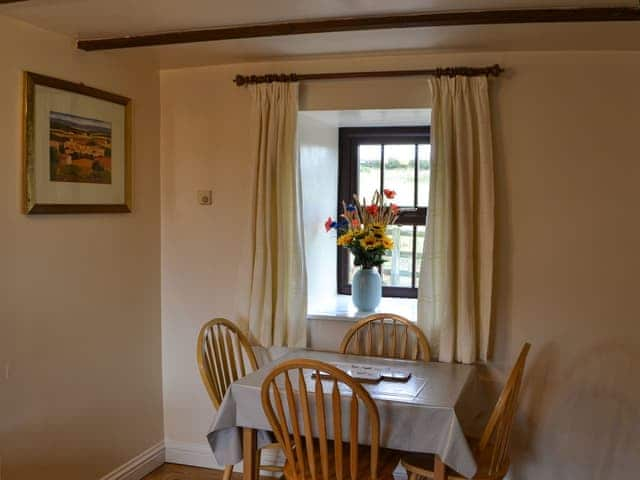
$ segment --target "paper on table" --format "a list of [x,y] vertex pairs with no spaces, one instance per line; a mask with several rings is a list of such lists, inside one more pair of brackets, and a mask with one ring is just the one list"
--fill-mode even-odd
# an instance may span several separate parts
[[366,385],[365,387],[374,399],[385,400],[412,400],[417,397],[424,388],[426,384],[426,380],[423,378],[413,376],[409,380],[402,382],[393,381],[388,383],[384,381],[374,385]]
[[[411,371],[404,369],[394,368],[386,366],[380,366],[361,364],[350,363],[332,362],[332,365],[342,370],[356,380],[361,382],[376,383],[382,380],[386,380],[400,382],[404,382],[409,380],[411,376]],[[325,378],[331,375],[321,372],[320,375]]]
[[[386,400],[411,400],[417,397],[424,388],[427,381],[423,378],[412,376],[409,380],[402,382],[393,381],[389,382],[383,381],[376,383],[363,382],[362,385],[371,395],[375,399]],[[315,374],[308,371],[305,375],[306,384],[308,392],[315,392]],[[333,387],[333,382],[328,379],[322,379],[322,385],[325,393],[330,392]],[[351,389],[346,385],[339,382],[338,387],[342,395],[350,395]]]
[[[360,382],[375,383],[379,382],[382,378],[381,372],[380,368],[368,365],[340,363],[332,363],[332,365],[343,371],[352,378]],[[320,372],[320,376],[323,378],[328,378],[332,375],[326,372]]]

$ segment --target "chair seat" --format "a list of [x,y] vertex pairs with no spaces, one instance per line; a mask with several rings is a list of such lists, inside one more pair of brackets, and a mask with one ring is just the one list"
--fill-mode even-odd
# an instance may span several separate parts
[[[410,453],[402,455],[401,464],[409,473],[415,473],[420,477],[430,479],[434,478],[435,455],[431,454]],[[477,439],[468,439],[474,455],[477,465],[477,472],[472,478],[475,480],[498,480],[503,478],[508,471],[508,466],[502,471],[494,473],[489,473],[491,458],[491,449],[487,448],[484,452],[478,452],[477,447]],[[467,478],[447,467],[447,480],[467,480]]]
[[[377,480],[393,480],[393,472],[399,463],[401,454],[395,451],[379,448],[378,471]],[[358,471],[356,479],[351,480],[368,480],[370,478],[370,446],[359,446],[358,451]],[[328,442],[328,450],[329,480],[337,480],[335,472],[336,466],[334,448],[333,442]],[[350,446],[346,441],[343,445],[343,479],[350,479]],[[323,478],[322,473],[320,450],[317,441],[314,441],[314,456],[318,478]],[[295,479],[299,478],[294,475],[293,466],[286,462],[284,469],[284,474],[286,479]],[[306,471],[304,478],[312,479],[311,473]],[[303,453],[306,457],[306,445],[303,449]]]

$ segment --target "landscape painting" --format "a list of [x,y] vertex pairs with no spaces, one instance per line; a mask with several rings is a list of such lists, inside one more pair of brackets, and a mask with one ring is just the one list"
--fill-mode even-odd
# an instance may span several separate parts
[[49,115],[49,146],[50,180],[56,182],[65,182],[103,184],[111,184],[112,126],[109,122],[63,113],[51,111]]
[[25,214],[76,214],[99,213],[128,213],[132,211],[133,199],[132,164],[132,99],[87,85],[31,72],[24,72],[23,159],[23,210]]

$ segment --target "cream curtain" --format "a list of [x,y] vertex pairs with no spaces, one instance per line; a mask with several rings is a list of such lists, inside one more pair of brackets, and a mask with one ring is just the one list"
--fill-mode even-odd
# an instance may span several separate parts
[[418,299],[418,322],[427,334],[431,347],[440,361],[468,363],[487,360],[491,312],[494,236],[494,200],[491,120],[487,77],[431,78],[429,84],[432,96],[431,157],[431,173],[428,217]]
[[252,98],[252,123],[254,148],[253,159],[254,175],[252,189],[250,270],[248,317],[248,324],[251,336],[265,346],[282,346],[299,347],[306,346],[306,276],[301,211],[300,174],[297,151],[298,83],[270,83],[249,86]]

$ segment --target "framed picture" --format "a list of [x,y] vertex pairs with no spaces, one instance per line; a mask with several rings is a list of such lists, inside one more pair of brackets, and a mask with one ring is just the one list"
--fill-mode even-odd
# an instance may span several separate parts
[[132,207],[131,122],[131,100],[125,97],[79,84],[28,72],[24,73],[24,124],[23,153],[24,209],[26,214],[117,212],[130,212]]

